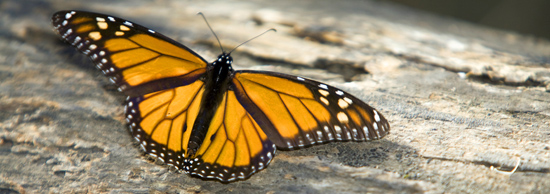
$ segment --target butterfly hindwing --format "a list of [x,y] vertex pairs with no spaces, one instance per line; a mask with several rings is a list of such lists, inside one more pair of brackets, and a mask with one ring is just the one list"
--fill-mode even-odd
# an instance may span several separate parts
[[226,91],[222,102],[218,108],[207,132],[206,137],[194,157],[194,161],[190,161],[188,170],[190,174],[208,178],[216,178],[224,182],[247,178],[255,172],[266,167],[274,156],[275,150],[275,146],[268,138],[252,117],[240,104],[237,100],[233,91]]
[[188,158],[187,151],[187,147],[191,134],[192,125],[196,118],[200,107],[202,95],[204,91],[204,85],[202,81],[197,81],[191,84],[148,94],[143,96],[127,98],[125,112],[130,131],[145,152],[157,157],[166,163],[174,166],[180,169],[184,169],[184,158]]
[[118,86],[119,90],[130,96],[136,96],[188,84],[200,77],[206,70],[207,62],[193,51],[161,34],[129,21],[111,16],[101,14],[79,11],[60,11],[53,15],[52,20],[54,27],[63,39],[91,58],[96,65],[110,80]]
[[380,113],[357,98],[341,90],[325,84],[304,78],[271,72],[249,71],[237,71],[233,79],[233,87],[239,101],[254,118],[268,136],[278,147],[291,149],[324,142],[353,140],[354,141],[363,141],[379,139],[385,136],[390,130],[388,122]]
[[247,178],[253,173],[266,167],[274,156],[275,147],[252,117],[238,102],[233,91],[226,92],[224,98],[211,122],[204,141],[195,155],[191,156],[187,154],[187,148],[191,134],[191,130],[200,108],[201,97],[204,91],[204,84],[200,80],[195,83],[128,99],[126,105],[126,117],[132,134],[144,151],[162,160],[166,163],[193,175],[209,178],[216,178],[224,182]]

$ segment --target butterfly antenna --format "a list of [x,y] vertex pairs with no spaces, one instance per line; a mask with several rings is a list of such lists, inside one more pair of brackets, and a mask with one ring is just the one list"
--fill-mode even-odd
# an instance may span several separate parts
[[219,45],[222,52],[225,53],[225,52],[218,37],[209,24],[206,18],[202,12],[198,12],[197,14],[201,16],[202,16],[202,17],[210,30],[211,30],[212,33],[215,37],[218,42]]
[[263,35],[268,32],[272,31],[276,32],[276,29],[272,28],[268,30],[267,30],[260,34],[242,43],[235,47],[231,50],[230,51],[228,54],[232,53],[233,51],[242,45],[243,45]]

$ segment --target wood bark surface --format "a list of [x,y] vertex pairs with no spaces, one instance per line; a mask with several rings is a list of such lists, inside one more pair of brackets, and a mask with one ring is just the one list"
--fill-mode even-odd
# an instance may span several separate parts
[[[222,1],[132,0],[115,1],[67,1],[55,0],[33,1],[3,0],[0,6],[0,193],[233,193],[545,193],[550,193],[550,43],[546,40],[488,28],[376,1],[285,0],[277,1]],[[220,52],[218,45],[205,23],[196,13],[203,12],[220,38],[224,48],[230,48],[270,28],[277,28],[277,33],[269,33],[239,48],[234,54],[234,68],[275,71],[308,77],[346,90],[381,111],[391,123],[391,132],[384,140],[368,142],[337,142],[291,151],[279,151],[270,165],[247,180],[228,184],[198,179],[176,172],[144,155],[129,134],[123,119],[123,97],[85,56],[61,41],[51,28],[50,17],[55,11],[67,9],[85,10],[114,15],[154,29],[192,48],[208,60],[213,60]]]

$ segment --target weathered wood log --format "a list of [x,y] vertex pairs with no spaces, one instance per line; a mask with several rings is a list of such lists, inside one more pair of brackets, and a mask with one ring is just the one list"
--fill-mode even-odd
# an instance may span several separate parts
[[[1,28],[0,39],[0,192],[29,193],[125,192],[136,193],[162,192],[315,193],[440,193],[517,193],[550,192],[550,62],[550,42],[544,40],[431,15],[392,5],[368,1],[190,1],[125,1],[109,4],[86,1],[63,2],[54,0],[35,2],[8,0],[0,3]],[[129,135],[123,121],[123,95],[118,93],[89,60],[54,35],[49,21],[51,14],[58,10],[74,8],[116,15],[149,27],[187,45],[209,60],[213,60],[220,53],[218,45],[202,19],[194,14],[200,11],[206,15],[225,48],[230,48],[270,28],[276,28],[278,32],[267,34],[239,48],[234,55],[236,69],[269,70],[309,77],[344,89],[381,111],[389,120],[393,131],[383,140],[363,143],[347,142],[331,143],[293,151],[280,151],[268,168],[246,180],[230,184],[202,180],[178,173],[145,157]],[[501,172],[515,170],[509,174]]]

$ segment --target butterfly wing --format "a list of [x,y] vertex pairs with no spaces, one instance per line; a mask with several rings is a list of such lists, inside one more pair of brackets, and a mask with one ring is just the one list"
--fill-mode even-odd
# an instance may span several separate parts
[[52,22],[56,30],[62,37],[66,41],[91,58],[96,65],[111,81],[117,85],[119,90],[130,96],[137,96],[192,83],[206,71],[207,62],[193,51],[161,34],[126,20],[101,14],[79,11],[59,11],[52,16]]
[[127,119],[131,133],[145,152],[162,160],[166,163],[191,174],[206,178],[215,178],[225,182],[246,178],[267,166],[274,155],[275,147],[249,113],[240,105],[233,91],[226,92],[222,102],[218,108],[207,132],[206,137],[194,156],[187,155],[187,148],[191,134],[193,124],[199,112],[204,85],[201,80],[188,85],[153,93],[138,97],[132,97],[127,100],[126,109]]
[[244,179],[267,166],[273,157],[276,149],[274,144],[268,138],[251,116],[242,106],[238,101],[233,91],[228,91],[225,94],[222,102],[218,108],[207,132],[206,137],[197,152],[194,159],[187,161],[189,166],[186,170],[191,174],[209,178],[216,178],[224,182],[240,179]]
[[226,93],[207,132],[207,137],[194,156],[187,155],[187,149],[193,126],[199,111],[204,90],[204,82],[199,79],[206,71],[207,63],[198,55],[186,47],[158,33],[137,24],[118,18],[101,14],[77,11],[62,11],[55,14],[52,19],[56,30],[63,38],[92,59],[100,70],[128,96],[125,109],[127,121],[132,134],[145,152],[162,160],[166,163],[191,174],[209,178],[216,178],[224,182],[247,178],[253,173],[266,167],[274,155],[275,147],[251,116],[238,102],[232,90]]
[[148,94],[141,96],[128,98],[125,106],[126,118],[130,131],[145,152],[162,160],[166,163],[181,169],[185,169],[184,159],[187,158],[187,147],[191,134],[193,124],[198,114],[204,90],[204,83],[199,80],[191,84]]
[[376,110],[355,97],[334,87],[318,82],[304,78],[271,72],[247,71],[237,71],[232,81],[232,86],[238,100],[256,121],[268,136],[278,147],[290,149],[320,143],[335,141],[363,141],[379,139],[389,133],[390,127],[386,119]]

